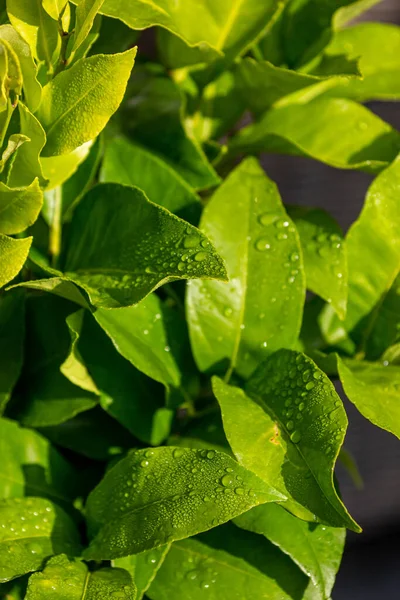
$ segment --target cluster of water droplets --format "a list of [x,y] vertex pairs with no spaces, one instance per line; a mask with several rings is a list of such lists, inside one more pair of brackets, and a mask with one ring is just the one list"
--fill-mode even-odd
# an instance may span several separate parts
[[320,231],[315,234],[313,239],[306,244],[306,250],[311,253],[315,254],[319,257],[324,258],[329,258],[329,263],[332,274],[339,280],[343,279],[342,261],[343,241],[340,235],[333,233],[329,234],[323,231]]
[[340,421],[335,424],[336,428],[332,434],[332,426],[337,419],[341,402],[329,380],[315,367],[311,361],[302,355],[289,351],[281,351],[279,357],[273,356],[269,361],[267,371],[260,374],[255,384],[258,393],[266,399],[267,404],[271,404],[291,440],[294,444],[318,438],[322,441],[322,449],[328,455],[334,455],[344,435],[344,429]]
[[136,538],[135,552],[150,549],[195,533],[194,526],[202,530],[222,524],[240,512],[254,505],[257,494],[244,480],[242,469],[224,455],[212,449],[196,450],[178,447],[174,448],[164,448],[139,451],[130,454],[114,468],[92,494],[88,502],[89,514],[103,524],[91,546],[93,558],[105,543],[115,557],[132,553],[132,538]]
[[194,585],[204,591],[211,590],[213,586],[217,581],[218,573],[215,562],[210,558],[205,558],[198,554],[191,554],[186,555],[183,561],[180,577],[184,576],[185,580],[192,586]]

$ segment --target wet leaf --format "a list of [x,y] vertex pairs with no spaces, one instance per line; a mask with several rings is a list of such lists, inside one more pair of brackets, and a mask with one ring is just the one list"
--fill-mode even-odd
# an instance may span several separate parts
[[137,600],[141,600],[155,578],[167,555],[171,545],[166,545],[140,554],[117,559],[113,561],[113,565],[117,567],[126,569],[131,576],[137,588]]
[[23,188],[11,188],[0,182],[0,232],[7,234],[14,234],[22,232],[35,222],[41,209],[43,202],[43,195],[37,179],[29,187]]
[[196,450],[168,447],[132,452],[109,472],[89,496],[86,508],[92,542],[84,554],[87,559],[118,558],[155,548],[169,542],[191,536],[224,522],[260,503],[276,500],[280,496],[257,477],[236,463],[227,455],[211,450]]
[[24,264],[28,256],[30,247],[33,239],[32,237],[21,239],[14,239],[0,233],[0,287],[4,286],[18,275]]
[[205,209],[200,226],[226,260],[229,284],[217,282],[191,282],[187,298],[188,320],[193,351],[198,367],[203,371],[236,370],[242,377],[248,377],[260,361],[279,347],[294,345],[300,328],[305,291],[305,284],[299,239],[292,221],[288,217],[276,187],[254,159],[246,159],[228,178],[213,196]]

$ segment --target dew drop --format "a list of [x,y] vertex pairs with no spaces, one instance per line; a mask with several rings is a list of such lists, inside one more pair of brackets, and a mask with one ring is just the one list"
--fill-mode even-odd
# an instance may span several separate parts
[[215,451],[213,450],[209,450],[206,455],[208,459],[210,459],[214,458],[215,455]]
[[140,464],[142,468],[143,467],[147,467],[149,465],[149,461],[147,460],[142,460]]
[[264,251],[269,250],[271,246],[270,245],[269,240],[266,238],[260,238],[255,244],[255,246],[256,250],[260,251]]
[[276,239],[280,241],[285,240],[288,238],[287,234],[282,232],[281,232],[276,235]]
[[294,430],[290,436],[291,441],[294,443],[299,443],[301,439],[301,433],[297,430]]
[[299,412],[300,411],[303,411],[305,407],[305,406],[304,402],[301,402],[298,407]]
[[260,215],[258,219],[260,224],[263,226],[267,226],[274,222],[276,219],[276,214],[267,212]]
[[275,223],[275,227],[277,227],[279,229],[285,228],[289,226],[290,222],[285,219],[278,219]]
[[182,262],[179,262],[177,267],[180,272],[184,271],[186,267],[184,262],[180,261]]
[[191,248],[195,247],[199,245],[199,237],[196,235],[189,235],[184,238],[184,243],[183,241],[184,248]]
[[234,482],[233,476],[229,474],[225,474],[221,479],[221,484],[225,487],[227,487],[233,484]]
[[293,430],[294,426],[294,422],[291,420],[287,422],[286,427],[288,430],[289,431]]
[[224,316],[230,318],[228,317],[232,316],[233,312],[232,308],[228,307],[226,308],[225,308],[224,312]]
[[39,544],[35,543],[31,543],[28,547],[29,551],[33,554],[39,554],[42,552],[42,548]]
[[202,252],[198,252],[194,257],[195,261],[199,262],[203,261],[208,258],[209,254],[207,252],[201,251]]
[[310,390],[314,388],[315,387],[315,383],[313,381],[309,381],[306,385],[305,388],[308,390]]
[[203,241],[202,239],[201,246],[204,248],[208,248],[210,246],[210,242],[209,241],[204,239]]

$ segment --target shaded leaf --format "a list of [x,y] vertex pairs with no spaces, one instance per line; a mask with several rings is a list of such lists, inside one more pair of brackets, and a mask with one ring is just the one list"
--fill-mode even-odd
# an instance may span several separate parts
[[119,106],[125,92],[127,82],[134,64],[136,47],[122,54],[110,55],[102,55],[81,59],[66,71],[60,73],[43,88],[42,102],[40,106],[38,115],[46,131],[47,142],[42,155],[49,157],[62,154],[68,154],[100,133]]
[[271,503],[256,507],[236,518],[233,523],[244,529],[264,536],[270,541],[277,546],[295,562],[304,573],[310,577],[316,589],[313,598],[318,599],[329,600],[334,583],[336,574],[339,568],[345,541],[345,530],[307,523],[293,516],[277,504]]
[[0,463],[0,497],[5,498],[31,496],[47,498],[59,503],[68,503],[73,499],[76,488],[75,484],[76,474],[70,465],[45,438],[33,430],[20,427],[16,422],[2,418],[0,422],[0,441],[1,455],[8,458]]
[[80,309],[79,311],[72,313],[66,317],[66,321],[71,337],[71,344],[68,356],[60,366],[61,373],[74,384],[88,391],[96,394],[100,394],[99,390],[92,379],[84,362],[79,352],[78,343],[83,326],[84,314],[84,310]]
[[271,543],[257,535],[236,528],[231,524],[227,524],[192,539],[174,542],[155,580],[147,593],[151,600],[179,600],[186,598],[201,600],[206,596],[212,600],[253,600],[258,597],[268,600],[301,600],[307,586],[308,580],[292,561]]
[[375,425],[386,430],[400,439],[400,407],[399,403],[400,377],[400,368],[395,366],[385,366],[380,364],[350,360],[343,360],[338,357],[338,367],[340,379],[347,397],[354,404],[364,417],[371,421]]
[[200,226],[210,238],[227,263],[229,285],[216,282],[191,282],[187,296],[188,319],[193,352],[198,366],[202,371],[227,369],[236,370],[242,377],[248,377],[262,359],[279,347],[294,345],[300,329],[305,290],[305,286],[299,239],[291,221],[287,216],[276,187],[254,159],[246,159],[228,178],[213,196],[204,211]]
[[[369,336],[366,345],[366,355],[369,360],[377,360],[384,352],[383,361],[386,357],[391,363],[397,354],[395,349],[397,344],[400,340],[400,276],[398,275],[393,284],[375,310]],[[393,350],[389,351],[389,346],[393,346]]]
[[43,194],[41,190],[37,178],[29,187],[23,188],[11,188],[0,182],[0,229],[2,233],[9,234],[14,234],[22,232],[35,222],[40,212],[43,202]]
[[[80,553],[80,546],[78,534],[73,522],[63,510],[44,498],[15,498],[0,501],[0,523],[5,526],[0,531],[0,582],[8,581],[25,574],[42,568],[44,561],[53,554],[65,552],[72,556]],[[24,521],[20,520],[21,512],[25,517]]]
[[334,219],[326,212],[320,209],[300,207],[293,207],[289,208],[289,214],[294,221],[300,237],[303,254],[307,288],[330,303],[342,320],[345,316],[347,303],[347,254],[341,229]]
[[[366,108],[350,100],[320,97],[305,104],[293,104],[272,110],[266,113],[260,121],[241,130],[233,139],[230,146],[230,154],[266,152],[304,155],[340,169],[356,169],[374,173],[382,169],[395,158],[400,149],[400,134]],[[322,130],[325,135],[319,135]]]
[[[156,154],[171,167],[192,187],[199,190],[213,187],[219,183],[220,179],[208,161],[199,144],[187,134],[182,124],[183,112],[182,94],[178,86],[170,79],[164,76],[155,76],[151,71],[137,68],[135,71],[128,95],[130,99],[123,104],[119,113],[121,130],[132,138],[136,144],[140,144]],[[162,137],[159,131],[163,131]]]
[[114,139],[107,144],[100,174],[100,181],[117,183],[139,187],[151,201],[192,222],[198,222],[201,209],[199,197],[180,175],[155,154],[121,137]]
[[117,559],[113,561],[113,565],[117,567],[126,569],[130,574],[137,588],[137,600],[141,600],[155,578],[170,548],[168,544],[140,554]]
[[29,251],[33,238],[31,237],[20,239],[14,239],[0,233],[0,287],[4,286],[10,281],[16,277],[22,268],[28,256]]
[[25,297],[23,291],[14,291],[0,296],[0,354],[2,357],[2,366],[0,372],[0,415],[2,414],[11,395],[12,390],[17,381],[22,367],[23,361],[24,328],[25,308]]
[[332,526],[344,526],[359,532],[359,527],[350,516],[337,494],[333,479],[333,469],[347,429],[347,418],[339,397],[327,376],[315,366],[312,360],[300,353],[281,349],[259,366],[247,384],[247,394],[240,389],[230,386],[215,378],[213,382],[213,388],[221,407],[225,432],[233,451],[242,464],[289,498],[285,506],[301,518],[314,519]]
[[34,574],[30,578],[26,596],[26,600],[77,600],[98,600],[102,598],[123,598],[127,600],[136,600],[136,589],[131,577],[126,570],[119,568],[103,568],[90,572],[86,564],[77,560],[73,561],[64,555],[54,557],[47,562],[43,572]]
[[42,186],[46,183],[39,157],[45,143],[46,139],[44,131],[38,120],[29,110],[26,106],[25,107],[20,101],[18,105],[20,121],[20,133],[28,137],[29,141],[18,148],[7,182],[10,187],[20,187],[30,185],[37,177]]
[[101,308],[113,308],[127,306],[137,303],[162,284],[178,279],[202,277],[226,279],[226,273],[222,260],[205,236],[192,226],[176,217],[164,209],[150,202],[140,190],[115,184],[101,184],[89,192],[75,212],[71,224],[65,267],[66,276],[86,290],[92,303]]
[[35,290],[49,292],[55,295],[73,302],[85,308],[89,307],[88,303],[77,286],[62,277],[55,277],[47,279],[40,279],[23,282],[14,287],[22,287]]
[[[86,509],[92,543],[84,553],[87,559],[117,558],[141,552],[175,540],[194,535],[226,521],[260,503],[276,500],[279,496],[256,476],[241,467],[225,454],[210,450],[201,451],[179,448],[163,447],[158,449],[132,452],[108,472],[102,481],[89,496]],[[121,506],[121,500],[126,492],[129,499]],[[224,493],[224,489],[230,489],[230,493]]]
[[45,178],[48,180],[47,189],[51,190],[67,181],[72,176],[87,157],[92,146],[92,140],[79,147],[70,153],[57,156],[47,157],[41,157],[40,161]]

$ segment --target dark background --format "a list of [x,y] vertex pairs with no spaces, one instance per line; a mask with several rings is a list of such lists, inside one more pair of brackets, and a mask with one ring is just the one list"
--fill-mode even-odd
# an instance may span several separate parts
[[[358,535],[349,533],[342,565],[333,594],[332,600],[400,600],[400,443],[394,436],[374,426],[362,417],[350,402],[344,400],[349,419],[349,427],[345,445],[355,458],[364,482],[363,489],[358,490],[340,466],[337,473],[344,501],[350,512],[363,528],[365,533]],[[323,207],[333,214],[345,231],[357,217],[362,207],[366,191],[372,179],[368,174],[351,171],[339,171],[306,158],[273,156],[264,155],[262,162],[269,176],[277,182],[285,203]],[[400,25],[400,0],[385,0],[365,14],[362,20],[392,22]],[[375,102],[368,105],[370,109],[396,128],[400,130],[400,103],[387,103]]]

